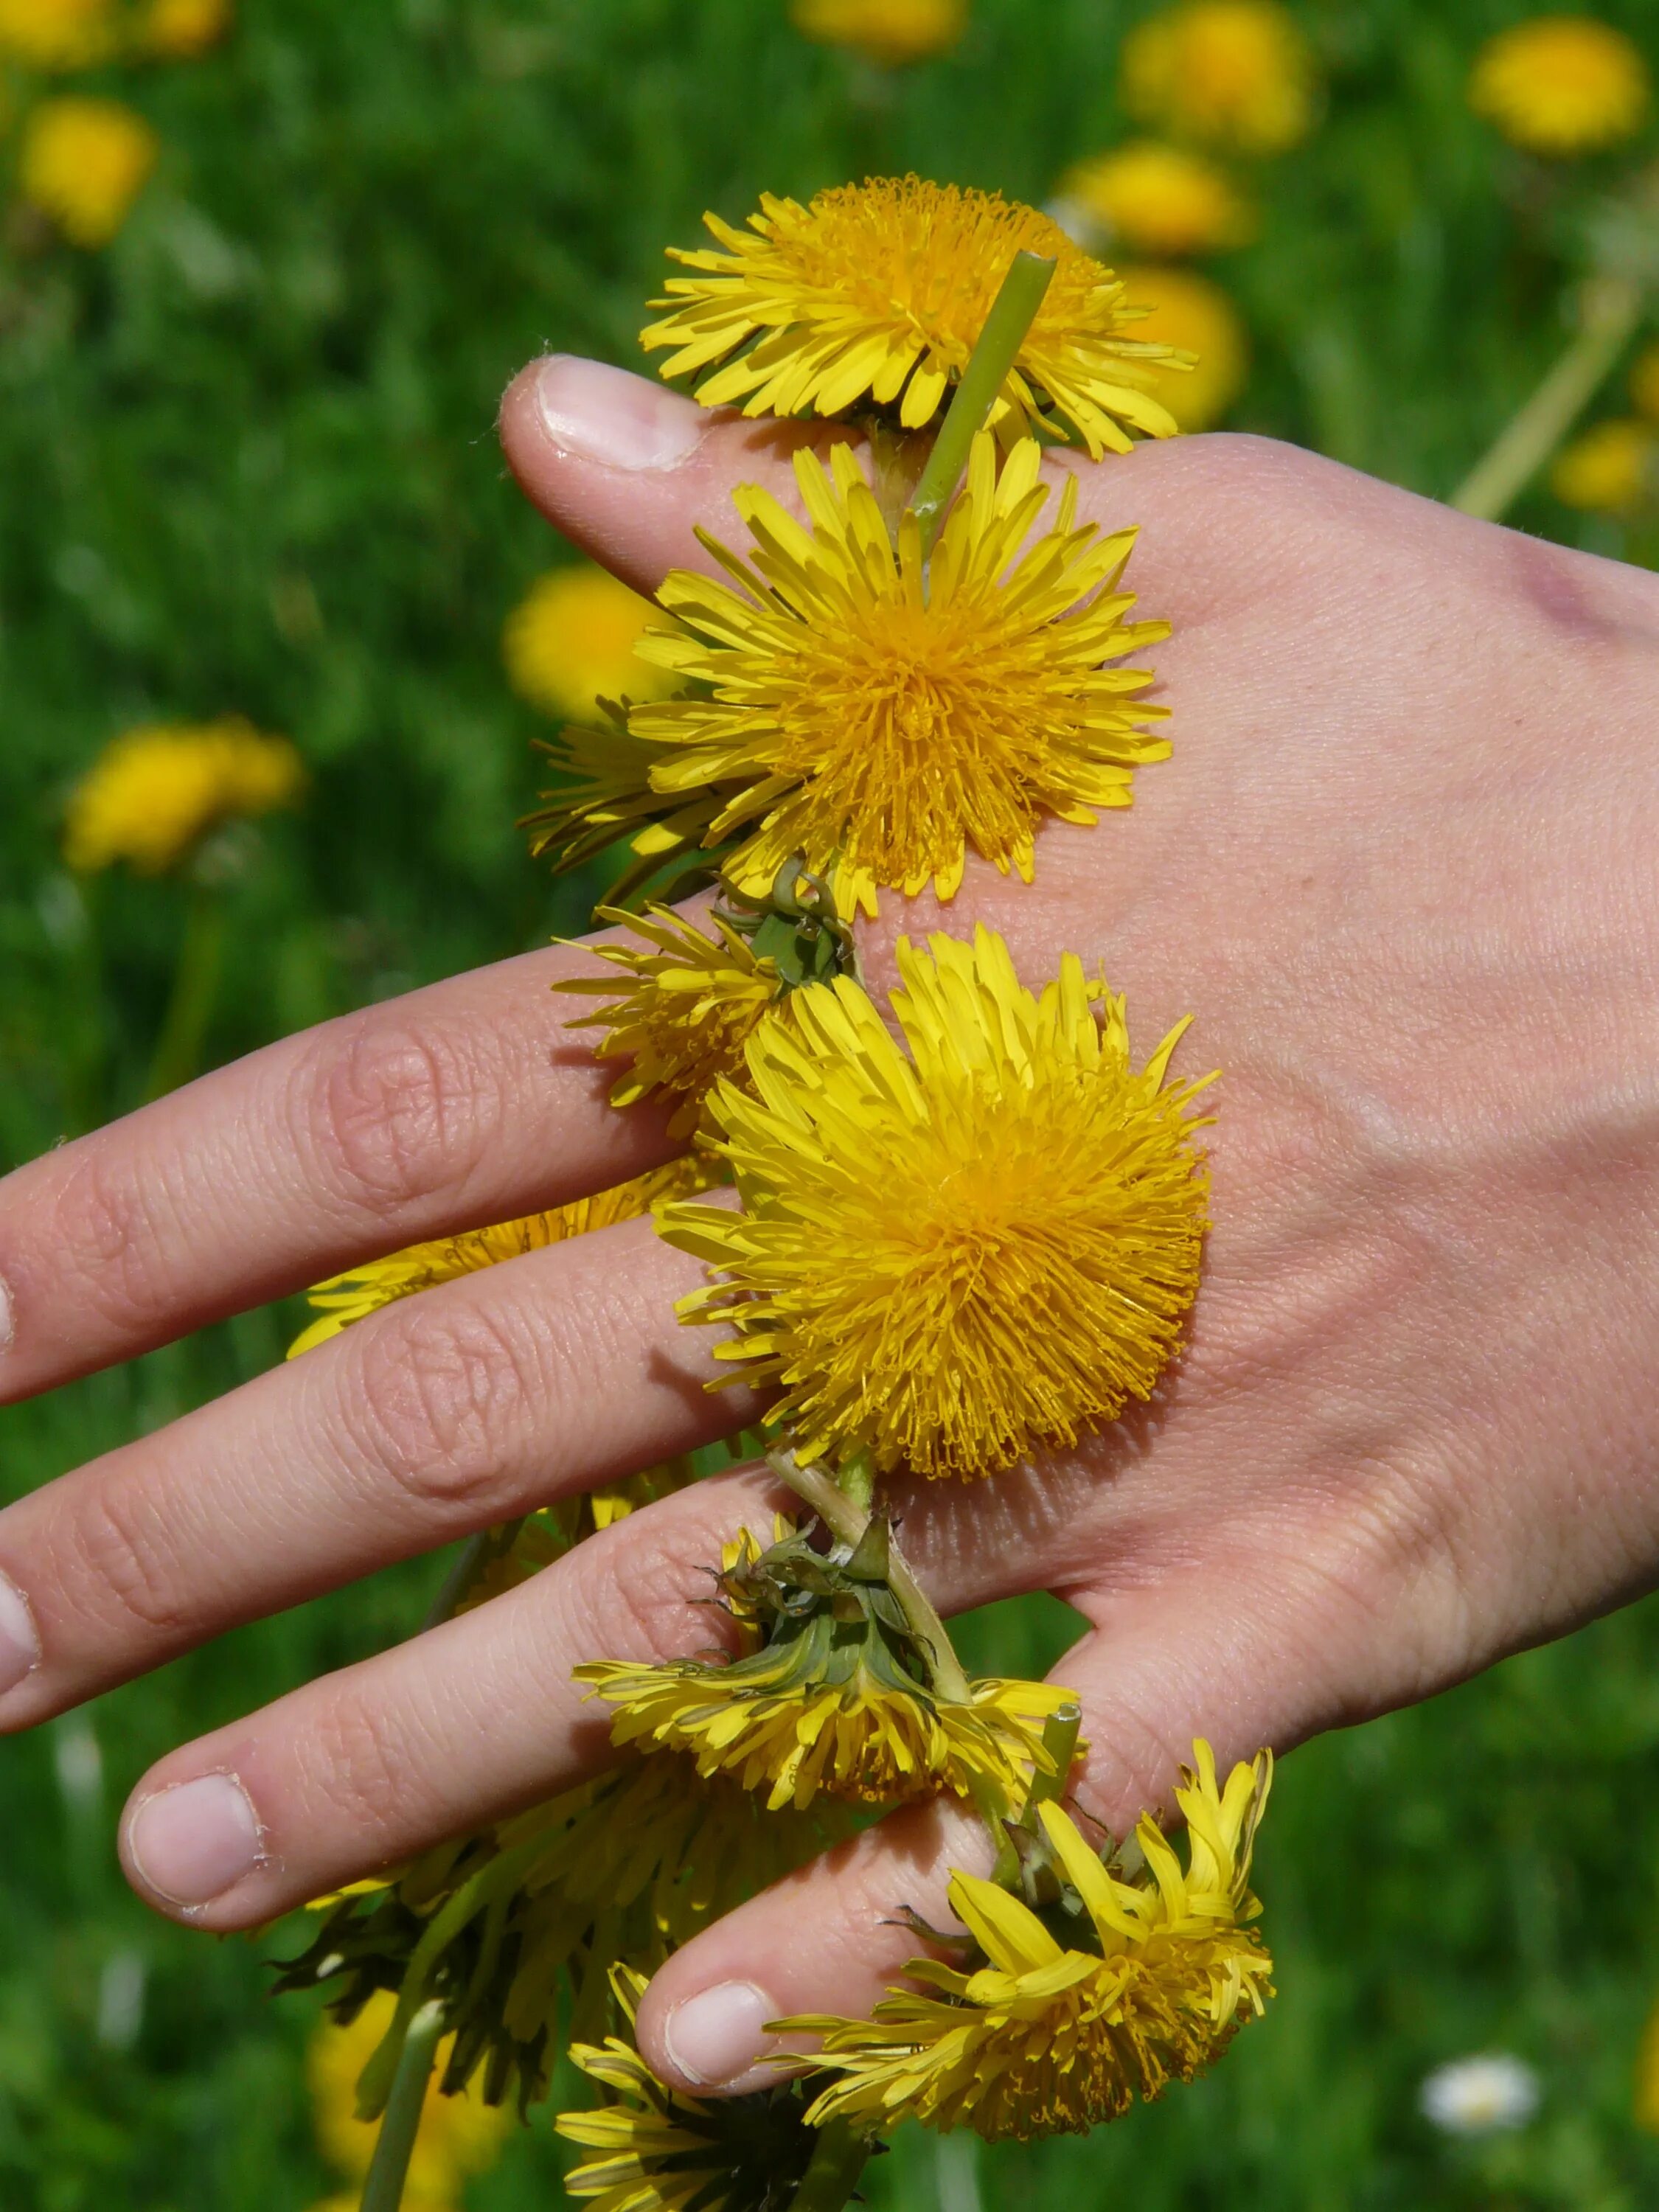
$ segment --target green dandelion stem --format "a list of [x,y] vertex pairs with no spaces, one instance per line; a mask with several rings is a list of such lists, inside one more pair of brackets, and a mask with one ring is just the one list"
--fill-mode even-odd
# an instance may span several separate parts
[[1054,260],[1024,252],[1018,253],[991,308],[955,392],[909,507],[920,526],[923,556],[931,555],[951,499],[967,466],[971,445],[1001,389],[1047,292],[1056,266]]
[[418,2130],[443,2022],[443,2007],[436,2002],[425,2005],[412,2021],[404,2044],[361,2200],[360,2212],[396,2212],[401,2205],[408,2168]]
[[1454,494],[1449,504],[1462,513],[1481,520],[1500,521],[1540,469],[1552,458],[1614,364],[1637,327],[1644,305],[1641,287],[1626,278],[1606,276],[1583,287],[1578,332],[1559,359]]
[[[904,1559],[896,1540],[890,1540],[887,1583],[903,1612],[908,1626],[931,1659],[935,1689],[949,1703],[969,1703],[972,1691],[943,1622]],[[766,1455],[769,1466],[813,1510],[836,1536],[855,1550],[870,1523],[869,1508],[858,1504],[820,1465],[802,1466],[790,1451],[775,1449]]]
[[811,2161],[792,2202],[790,2212],[837,2212],[847,2204],[873,2148],[869,2139],[857,2133],[844,2121],[829,2121],[820,2130]]
[[477,1533],[464,1542],[446,1574],[422,1624],[422,1632],[441,1625],[451,1619],[481,1574],[510,1549],[527,1516],[523,1516]]
[[192,887],[181,945],[161,1027],[153,1053],[143,1095],[147,1103],[179,1087],[198,1073],[202,1050],[218,995],[222,964],[225,920],[222,898],[213,887],[199,884]]

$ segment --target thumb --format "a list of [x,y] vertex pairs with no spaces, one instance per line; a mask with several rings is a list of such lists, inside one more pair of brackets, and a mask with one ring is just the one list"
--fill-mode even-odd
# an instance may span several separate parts
[[714,570],[693,534],[698,525],[729,539],[733,532],[731,488],[740,482],[769,490],[798,517],[802,512],[791,459],[802,446],[822,452],[855,435],[839,423],[747,421],[727,410],[712,411],[648,378],[575,356],[551,355],[526,367],[510,385],[501,404],[500,431],[507,461],[531,501],[570,540],[636,589],[649,594],[675,565]]

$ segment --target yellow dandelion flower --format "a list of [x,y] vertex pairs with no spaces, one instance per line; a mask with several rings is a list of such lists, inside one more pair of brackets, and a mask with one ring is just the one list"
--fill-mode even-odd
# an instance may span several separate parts
[[641,1217],[665,1198],[678,1197],[708,1188],[711,1170],[691,1157],[672,1162],[592,1197],[508,1222],[425,1242],[317,1284],[306,1295],[319,1317],[291,1344],[287,1357],[294,1358],[395,1301],[489,1267],[595,1231]]
[[1549,488],[1564,504],[1583,510],[1616,515],[1628,514],[1651,502],[1659,489],[1659,429],[1648,421],[1635,417],[1607,420],[1593,426],[1564,448],[1553,463]]
[[1126,112],[1155,128],[1247,155],[1270,155],[1284,152],[1306,138],[1315,117],[1316,76],[1312,50],[1289,11],[1271,0],[1185,0],[1133,28],[1122,41],[1119,92]]
[[161,725],[134,729],[114,739],[75,788],[67,806],[64,850],[70,868],[93,873],[123,860],[141,874],[161,874],[183,862],[205,836],[232,817],[252,817],[293,802],[306,781],[300,755],[287,740],[260,735],[245,720],[232,717],[204,726]]
[[1173,1351],[1197,1285],[1207,1189],[1185,1108],[1200,1085],[1164,1082],[1182,1024],[1134,1073],[1121,1000],[1090,985],[1073,955],[1038,999],[1021,986],[1003,940],[981,928],[971,946],[936,935],[926,952],[901,941],[894,1007],[908,1059],[871,1000],[846,979],[794,994],[789,1024],[764,1023],[747,1049],[752,1095],[730,1084],[712,1094],[744,1211],[677,1203],[658,1216],[661,1233],[725,1275],[680,1303],[683,1319],[724,1324],[735,1333],[715,1349],[749,1381],[779,1387],[772,1419],[805,1462],[869,1450],[878,1468],[971,1478],[1011,1465],[1039,1447],[1063,1447],[1150,1393]]
[[1139,702],[1152,672],[1103,665],[1168,635],[1167,624],[1125,622],[1135,599],[1117,588],[1136,534],[1129,529],[1105,538],[1076,520],[1076,478],[1067,477],[1054,526],[1027,544],[1046,499],[1036,441],[1020,441],[999,473],[988,434],[975,439],[966,483],[926,568],[915,520],[906,518],[896,551],[871,487],[849,447],[836,447],[828,472],[812,455],[797,456],[796,471],[811,527],[804,529],[766,492],[740,487],[735,501],[757,544],[751,565],[717,547],[731,582],[673,571],[659,593],[682,629],[647,637],[642,648],[695,688],[685,696],[634,710],[629,732],[653,751],[647,775],[660,808],[683,809],[667,833],[689,842],[698,818],[706,848],[738,841],[721,865],[727,882],[763,895],[792,860],[834,882],[845,912],[859,902],[873,913],[877,886],[955,894],[969,843],[1000,868],[1031,878],[1036,827],[1043,813],[1090,824],[1097,808],[1128,805],[1134,765],[1167,757],[1169,746],[1140,726],[1166,711]]
[[[328,2162],[349,2179],[359,2180],[368,2173],[378,2132],[377,2124],[357,2119],[356,2109],[357,2079],[391,2024],[396,2000],[389,1990],[374,1995],[347,2027],[325,2020],[312,2036],[306,2065],[319,2145]],[[458,2205],[464,2179],[494,2164],[511,2122],[508,2114],[486,2103],[476,2090],[445,2096],[437,2087],[447,2065],[453,2039],[446,2039],[439,2051],[410,2164],[405,2204],[416,2212],[428,2206],[439,2212]]]
[[1167,375],[1164,397],[1183,434],[1207,430],[1224,416],[1244,386],[1249,360],[1249,339],[1240,313],[1226,293],[1211,280],[1188,269],[1135,265],[1121,272],[1131,297],[1150,307],[1145,329],[1170,346],[1196,360],[1190,373]]
[[1160,356],[1138,341],[1119,282],[1040,212],[994,194],[934,185],[911,176],[824,191],[805,206],[766,194],[746,233],[706,215],[718,246],[672,254],[696,275],[667,280],[662,319],[641,333],[647,350],[673,349],[660,374],[703,376],[696,394],[705,405],[739,404],[745,414],[838,416],[860,404],[895,410],[902,427],[918,429],[935,419],[967,363],[1004,277],[1020,250],[1055,259],[1056,272],[1003,386],[991,419],[1006,440],[1048,409],[1097,457],[1131,444],[1125,426],[1157,436],[1173,429],[1166,410],[1145,391],[1145,368]]
[[574,2043],[569,2054],[576,2066],[607,2092],[606,2100],[595,2110],[560,2113],[555,2123],[558,2133],[588,2154],[564,2179],[567,2194],[580,2200],[597,2200],[597,2212],[778,2212],[793,2203],[817,2144],[816,2132],[803,2121],[805,2098],[799,2084],[787,2083],[749,2095],[700,2101],[667,2089],[648,2069],[635,2045],[634,2024],[647,1980],[625,1965],[614,1970],[612,1985],[623,2033],[609,2035],[602,2045]]
[[1257,222],[1252,205],[1226,173],[1201,155],[1180,147],[1135,140],[1077,163],[1061,181],[1060,196],[1103,233],[1108,241],[1155,258],[1206,253],[1245,244],[1255,235]]
[[26,201],[52,219],[70,243],[88,250],[104,246],[118,234],[158,156],[159,140],[149,124],[132,109],[110,100],[67,95],[42,100],[26,118],[18,162],[19,187]]
[[1595,152],[1631,138],[1645,121],[1651,90],[1648,67],[1637,46],[1624,33],[1590,16],[1540,16],[1511,27],[1490,39],[1477,56],[1468,88],[1470,106],[1516,146],[1547,157],[1565,158]]
[[1644,346],[1638,355],[1629,372],[1628,386],[1631,397],[1639,413],[1651,422],[1659,422],[1659,342],[1653,342]]
[[150,0],[140,21],[139,36],[144,49],[155,55],[168,58],[192,58],[208,51],[225,35],[231,22],[231,0]]
[[1247,1885],[1252,1840],[1271,1778],[1267,1754],[1236,1767],[1221,1791],[1209,1747],[1200,1742],[1177,1797],[1188,1826],[1187,1867],[1149,1816],[1136,1829],[1147,1875],[1131,1883],[1102,1863],[1056,1804],[1037,1808],[1062,1887],[1058,1905],[1041,1913],[991,1882],[957,1871],[951,1879],[950,1902],[976,1945],[979,1962],[957,1967],[920,1958],[905,1969],[921,1990],[894,1990],[866,2022],[812,2015],[775,2024],[781,2031],[821,2034],[820,2065],[842,2077],[817,2096],[807,2116],[815,2125],[836,2118],[883,2129],[908,2116],[941,2130],[965,2125],[990,2140],[1084,2130],[1206,2070],[1245,2020],[1260,2014],[1271,1991],[1271,1959],[1248,1923],[1260,1910]]
[[966,0],[792,0],[791,20],[801,34],[816,42],[853,49],[877,64],[892,67],[921,61],[950,52],[960,41],[969,20]]
[[572,1028],[598,1027],[606,1033],[596,1049],[599,1058],[628,1057],[632,1063],[611,1091],[611,1103],[621,1109],[661,1090],[682,1100],[668,1125],[671,1136],[689,1135],[699,1124],[703,1100],[717,1079],[742,1076],[745,1043],[762,1018],[782,998],[785,988],[774,960],[757,954],[719,912],[711,916],[715,935],[706,935],[693,921],[659,906],[648,906],[641,917],[602,905],[595,919],[633,931],[641,945],[595,945],[595,955],[623,972],[625,987],[609,975],[570,978],[554,987],[562,992],[600,997],[609,1003],[570,1024]]
[[117,26],[113,0],[0,0],[0,56],[45,70],[82,68],[106,58],[115,49]]
[[652,611],[650,605],[603,568],[588,566],[558,569],[538,578],[506,620],[501,641],[504,663],[511,686],[527,702],[555,715],[579,720],[591,716],[599,699],[655,697],[665,688],[660,672],[637,657],[635,649]]

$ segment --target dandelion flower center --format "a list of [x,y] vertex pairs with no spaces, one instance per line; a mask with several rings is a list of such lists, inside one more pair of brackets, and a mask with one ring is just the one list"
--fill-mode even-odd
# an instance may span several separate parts
[[1003,942],[981,929],[972,947],[936,936],[927,955],[902,944],[894,1008],[914,1058],[907,1058],[869,998],[845,981],[796,993],[789,1025],[764,1021],[748,1048],[751,1094],[725,1084],[710,1100],[744,1205],[742,1213],[681,1203],[659,1217],[669,1239],[723,1270],[726,1279],[684,1302],[685,1318],[725,1322],[737,1331],[716,1353],[782,1389],[773,1418],[805,1460],[870,1451],[878,1468],[970,1476],[996,1471],[1042,1444],[1072,1445],[1083,1430],[1148,1395],[1172,1350],[1196,1284],[1206,1194],[1183,1109],[1191,1087],[1162,1087],[1173,1035],[1138,1076],[1131,1071],[1121,1000],[1108,1000],[1100,1022],[1075,958],[1039,1000],[1021,988]]

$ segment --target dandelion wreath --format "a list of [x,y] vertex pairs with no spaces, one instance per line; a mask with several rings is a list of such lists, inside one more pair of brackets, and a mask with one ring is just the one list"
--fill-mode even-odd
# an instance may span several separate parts
[[[763,204],[743,231],[708,218],[714,245],[682,252],[643,342],[707,404],[854,423],[867,440],[795,462],[804,523],[760,489],[739,487],[715,576],[671,574],[639,652],[662,682],[562,735],[533,848],[565,868],[623,848],[595,970],[569,981],[599,1057],[620,1063],[611,1103],[666,1102],[681,1159],[582,1205],[425,1245],[317,1288],[306,1346],[392,1299],[538,1246],[641,1213],[709,1271],[679,1318],[721,1327],[720,1361],[770,1395],[762,1449],[803,1513],[732,1534],[714,1573],[727,1649],[653,1666],[599,1653],[577,1671],[610,1717],[616,1765],[575,1791],[332,1901],[285,1986],[325,1986],[342,2021],[389,1989],[397,2009],[358,2086],[361,2111],[386,2116],[365,2204],[397,2205],[421,2086],[441,2047],[441,2087],[529,2106],[545,2094],[561,2039],[599,2100],[556,2121],[580,2154],[566,2186],[612,2212],[817,2212],[848,2202],[865,2161],[902,2119],[996,2138],[1087,2129],[1201,2073],[1272,1993],[1249,1868],[1271,1771],[1266,1753],[1222,1778],[1201,1741],[1178,1792],[1184,1852],[1149,1817],[1116,1842],[1071,1804],[1081,1711],[1063,1685],[969,1678],[901,1549],[884,1502],[892,1475],[975,1484],[1111,1420],[1155,1389],[1197,1289],[1208,1199],[1193,1079],[1171,1073],[1184,1022],[1137,1066],[1123,1001],[1070,955],[1034,988],[992,932],[898,944],[896,986],[880,1006],[861,976],[853,925],[895,893],[957,894],[969,851],[1029,883],[1045,818],[1094,825],[1169,749],[1141,654],[1169,634],[1123,586],[1135,534],[1079,524],[1074,474],[1053,507],[1039,465],[1047,443],[1100,456],[1174,429],[1148,374],[1191,363],[1141,339],[1122,284],[1032,209],[909,177]],[[873,1811],[946,1796],[984,1822],[990,1874],[954,1873],[950,1930],[915,1926],[920,1953],[869,2020],[809,2015],[772,2024],[793,2041],[775,2085],[735,2098],[694,2100],[654,2078],[633,2039],[645,1981],[678,1944]],[[679,1462],[478,1539],[449,1591],[451,1608],[481,1602],[694,1474]],[[669,902],[703,889],[696,919]]]

